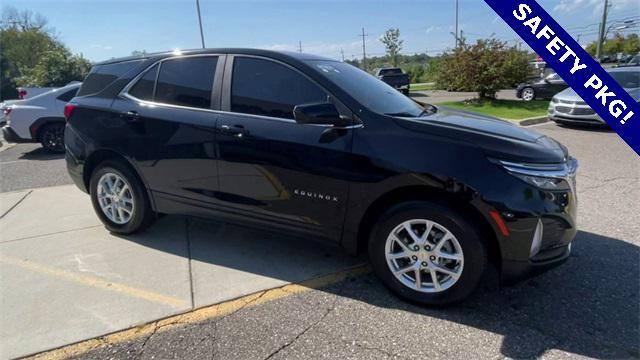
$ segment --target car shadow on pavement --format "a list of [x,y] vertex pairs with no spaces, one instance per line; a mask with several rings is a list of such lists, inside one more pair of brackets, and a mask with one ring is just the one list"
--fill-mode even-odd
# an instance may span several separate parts
[[63,159],[66,155],[63,153],[53,153],[48,151],[41,147],[22,153],[19,157],[20,160],[30,160],[41,161],[50,160]]
[[[637,358],[640,321],[640,280],[640,248],[628,242],[588,232],[578,231],[572,255],[565,264],[539,276],[509,287],[484,286],[462,304],[439,308],[422,307],[404,301],[393,295],[372,275],[350,280],[343,286],[329,286],[317,290],[333,293],[341,297],[371,305],[357,318],[361,321],[376,321],[376,314],[390,310],[410,314],[412,319],[418,319],[417,324],[442,320],[475,328],[502,336],[501,355],[512,358],[535,358],[553,349],[596,358]],[[299,282],[318,274],[332,267],[325,264],[332,262],[336,264],[363,263],[364,257],[342,260],[346,255],[334,247],[302,238],[286,237],[280,234],[248,229],[222,223],[188,219],[190,241],[188,252],[165,242],[142,241],[136,236],[127,236],[123,238],[163,251],[191,257],[191,260],[252,274],[292,282]],[[409,331],[410,327],[398,325],[398,329]]]

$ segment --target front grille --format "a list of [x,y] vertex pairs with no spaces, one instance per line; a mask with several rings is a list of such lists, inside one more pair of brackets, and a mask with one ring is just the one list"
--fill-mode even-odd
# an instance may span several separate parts
[[595,115],[595,111],[589,108],[576,108],[561,106],[557,106],[556,109],[557,112],[572,115],[579,115],[584,116]]
[[583,106],[588,105],[583,101],[570,101],[559,99],[558,98],[560,104],[578,105]]

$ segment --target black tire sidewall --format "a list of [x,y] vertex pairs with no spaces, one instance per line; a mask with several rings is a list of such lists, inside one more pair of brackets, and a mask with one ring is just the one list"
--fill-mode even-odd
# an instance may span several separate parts
[[[374,228],[369,243],[369,258],[375,272],[387,287],[400,296],[410,301],[425,305],[444,305],[461,301],[472,293],[478,285],[486,268],[487,260],[487,252],[485,244],[481,240],[479,231],[461,212],[444,205],[423,201],[399,204],[386,212],[380,219]],[[389,233],[399,224],[409,219],[425,219],[437,222],[453,233],[462,248],[464,256],[464,265],[462,275],[452,287],[439,293],[425,293],[412,290],[400,282],[392,273],[387,264],[385,253],[386,240]]]
[[[122,234],[129,234],[140,230],[147,226],[152,215],[148,198],[145,189],[134,173],[125,165],[117,161],[107,161],[98,165],[91,175],[90,184],[90,195],[93,207],[96,213],[107,229],[112,232]],[[99,179],[106,173],[114,173],[124,178],[130,186],[135,204],[134,212],[130,221],[124,224],[118,224],[110,220],[103,212],[97,198],[97,187]]]

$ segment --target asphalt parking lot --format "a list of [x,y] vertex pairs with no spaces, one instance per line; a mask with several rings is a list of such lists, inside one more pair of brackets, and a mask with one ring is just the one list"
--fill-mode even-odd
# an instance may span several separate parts
[[[613,132],[595,129],[575,129],[546,124],[533,128],[562,142],[582,162],[578,174],[579,230],[570,260],[561,267],[512,287],[500,288],[491,283],[461,305],[442,308],[417,307],[395,298],[361,265],[364,259],[349,257],[330,246],[252,229],[180,217],[166,216],[144,234],[122,238],[105,232],[93,214],[88,197],[70,186],[56,186],[65,169],[60,159],[34,160],[23,157],[35,151],[22,144],[0,153],[2,178],[0,230],[0,288],[0,358],[28,355],[74,343],[81,343],[42,355],[46,358],[70,357],[92,359],[131,358],[255,359],[282,358],[517,358],[548,357],[638,358],[640,333],[640,223],[634,218],[640,209],[640,163],[636,154]],[[42,180],[21,180],[16,177],[33,178],[41,168],[51,172]],[[319,277],[324,281],[308,282]]]

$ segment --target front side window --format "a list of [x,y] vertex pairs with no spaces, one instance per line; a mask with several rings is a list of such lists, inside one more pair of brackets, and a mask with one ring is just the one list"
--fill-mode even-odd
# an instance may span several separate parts
[[387,84],[373,76],[355,67],[345,63],[336,61],[314,60],[308,62],[322,75],[349,94],[358,102],[363,106],[377,113],[395,116],[417,117],[423,114],[425,109]]
[[186,57],[163,61],[160,66],[154,101],[161,103],[200,108],[210,108],[212,88],[218,57]]
[[159,66],[160,65],[156,64],[143,75],[128,92],[131,95],[138,99],[152,101],[154,93],[154,87],[156,79],[157,71]]
[[236,57],[234,60],[231,90],[231,111],[234,112],[289,119],[293,119],[293,109],[296,105],[312,103],[327,102],[327,93],[307,78],[291,68],[272,61],[254,58]]

